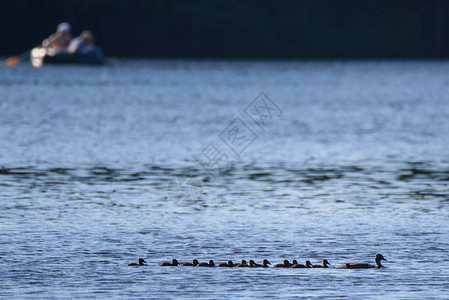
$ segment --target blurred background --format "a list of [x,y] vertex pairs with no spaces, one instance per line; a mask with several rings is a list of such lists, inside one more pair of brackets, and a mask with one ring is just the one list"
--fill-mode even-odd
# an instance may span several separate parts
[[440,58],[449,56],[449,45],[448,26],[449,2],[442,0],[367,0],[363,1],[353,0],[336,1],[332,0],[284,0],[280,1],[272,0],[159,0],[150,1],[140,0],[48,0],[44,1],[16,0],[2,3],[3,16],[0,20],[0,35],[2,39],[1,55],[5,56],[20,53],[39,43],[55,30],[57,24],[64,21],[71,23],[75,35],[87,28],[93,31],[99,44],[103,46],[107,55],[132,57],[233,58],[268,58],[272,59],[293,58],[311,59],[324,58]]

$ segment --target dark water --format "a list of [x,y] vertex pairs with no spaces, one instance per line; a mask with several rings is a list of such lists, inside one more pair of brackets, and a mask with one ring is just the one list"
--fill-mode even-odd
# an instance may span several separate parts
[[[0,297],[9,298],[217,298],[232,297],[259,298],[265,296],[295,298],[447,298],[449,291],[449,154],[449,62],[238,62],[146,61],[121,61],[113,68],[99,68],[67,66],[0,68]],[[375,253],[382,253],[388,260],[383,269],[365,270],[318,269],[162,268],[157,263],[175,258],[181,261],[213,259],[217,262],[267,259],[274,264],[286,259],[317,263],[326,257],[334,267],[350,261],[373,262]],[[245,109],[263,90],[277,107],[270,121],[261,129],[245,113]],[[237,117],[245,123],[255,139],[237,156],[225,142],[228,125]],[[207,174],[197,160],[213,144],[228,158],[226,166]],[[141,256],[150,266],[139,268],[124,267]]]

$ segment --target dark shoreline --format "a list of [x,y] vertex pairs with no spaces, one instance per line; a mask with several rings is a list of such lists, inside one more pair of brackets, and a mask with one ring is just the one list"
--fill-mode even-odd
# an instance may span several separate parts
[[162,58],[263,59],[326,59],[449,58],[449,19],[443,17],[449,14],[449,2],[440,0],[380,1],[369,0],[363,1],[346,0],[342,1],[325,0],[313,1],[304,0],[228,1],[223,0],[207,1],[184,1],[100,0],[96,1],[50,0],[42,2],[24,0],[7,2],[3,6],[3,11],[8,12],[0,21],[0,34],[6,42],[0,50],[0,55],[5,56],[17,55],[38,44],[55,30],[57,24],[63,21],[71,22],[75,36],[85,29],[91,29],[96,36],[98,44],[104,47],[106,56]]

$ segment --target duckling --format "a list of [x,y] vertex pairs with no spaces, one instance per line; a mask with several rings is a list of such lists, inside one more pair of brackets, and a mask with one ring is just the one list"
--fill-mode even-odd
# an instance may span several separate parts
[[293,268],[311,268],[312,266],[311,262],[308,260],[307,260],[304,265],[300,264],[296,264],[291,267]]
[[271,264],[268,260],[264,259],[262,263],[263,264],[256,264],[257,267],[262,267],[266,268],[270,266],[267,265]]
[[234,265],[232,261],[230,259],[228,262],[224,263],[220,263],[216,266],[221,267],[234,267]]
[[193,259],[193,261],[191,262],[187,262],[182,264],[182,266],[197,266],[199,263],[197,259]]
[[249,263],[249,267],[257,267],[257,265],[254,260],[250,260]]
[[143,263],[147,262],[142,258],[139,258],[138,261],[138,263],[130,263],[125,266],[143,266],[147,265]]
[[170,262],[164,262],[159,265],[161,266],[178,266],[179,264],[177,260],[175,259],[174,259]]
[[289,261],[288,260],[284,260],[283,263],[277,264],[272,267],[277,268],[287,268],[291,267],[291,265]]
[[246,261],[247,260],[242,260],[241,263],[235,265],[235,267],[249,267],[249,266]]
[[202,262],[204,263],[200,263],[195,266],[200,267],[215,267],[215,264],[213,260],[209,260],[209,262],[208,263]]
[[328,259],[324,259],[322,262],[322,265],[312,265],[312,268],[328,268],[328,264],[329,265],[331,264],[326,260]]
[[383,267],[381,264],[381,260],[383,260],[387,261],[381,254],[377,254],[375,257],[375,259],[376,265],[372,265],[367,263],[347,263],[344,265],[339,267],[339,268],[356,269],[375,268],[379,268]]

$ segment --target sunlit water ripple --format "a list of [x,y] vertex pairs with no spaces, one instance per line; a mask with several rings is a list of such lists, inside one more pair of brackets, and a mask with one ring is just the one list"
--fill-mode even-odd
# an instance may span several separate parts
[[[112,68],[57,66],[33,69],[25,65],[0,71],[0,298],[112,298],[135,297],[154,298],[295,297],[314,298],[445,298],[449,292],[449,155],[448,62],[292,62],[125,61]],[[273,269],[158,267],[159,263],[174,258],[183,261],[212,259],[216,262],[267,259],[274,264],[286,259],[318,263],[326,257],[334,267],[352,261],[374,262],[375,253],[382,253],[388,260],[385,268],[368,270],[316,269]],[[220,134],[235,117],[240,117],[258,136],[238,157],[220,140]],[[243,111],[262,90],[283,110],[261,131]],[[229,166],[207,175],[196,159],[212,141],[229,156]],[[193,198],[187,189],[176,189],[175,181],[189,183],[199,191]],[[145,258],[149,266],[136,268],[124,266],[140,257]]]

